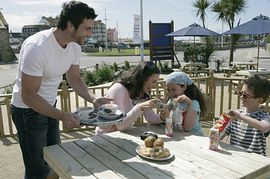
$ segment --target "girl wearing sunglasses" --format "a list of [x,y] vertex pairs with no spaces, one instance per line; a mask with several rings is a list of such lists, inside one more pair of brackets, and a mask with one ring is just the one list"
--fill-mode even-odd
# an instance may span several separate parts
[[241,92],[239,92],[242,108],[237,110],[229,110],[228,113],[232,120],[229,125],[225,130],[225,134],[230,135],[230,144],[245,150],[248,152],[252,152],[264,155],[266,155],[266,138],[269,134],[270,126],[270,115],[263,111],[260,107],[261,104],[265,102],[268,98],[270,94],[270,83],[267,79],[263,79],[256,75],[244,81],[244,84]]

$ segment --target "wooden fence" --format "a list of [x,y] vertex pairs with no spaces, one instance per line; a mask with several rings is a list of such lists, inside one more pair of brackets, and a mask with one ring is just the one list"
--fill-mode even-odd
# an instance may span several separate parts
[[[201,117],[201,121],[211,121],[215,116],[219,116],[222,112],[232,108],[240,108],[240,98],[237,94],[237,91],[240,91],[242,87],[242,83],[241,81],[245,78],[233,77],[215,77],[212,72],[210,75],[205,77],[192,77],[193,80],[202,91],[205,95],[208,110],[206,115]],[[76,94],[72,89],[68,89],[64,80],[62,89],[58,91],[57,104],[57,108],[67,112],[74,112],[78,107],[92,106],[92,104],[87,102]],[[4,95],[0,95],[0,137],[15,136],[16,134],[16,130],[14,125],[11,119],[10,110],[10,104],[11,94],[6,94]],[[152,98],[158,98],[162,100],[166,99],[167,96],[166,91],[165,81],[160,80],[157,84],[155,89],[153,89],[151,94]],[[104,96],[106,92],[110,86],[110,84],[91,87],[89,87],[89,90],[94,93],[98,96]],[[93,129],[93,127],[82,127],[74,129],[69,129],[61,124],[60,123],[60,128],[62,132],[67,132],[72,131]],[[269,112],[269,101],[267,101],[262,107]],[[139,118],[138,122],[142,122],[143,118]]]

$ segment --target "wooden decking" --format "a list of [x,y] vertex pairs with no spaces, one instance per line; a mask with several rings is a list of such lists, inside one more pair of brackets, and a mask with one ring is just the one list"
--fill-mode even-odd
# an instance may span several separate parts
[[[24,176],[24,167],[20,149],[17,138],[14,138],[9,137],[5,138],[0,138],[0,179],[14,179],[23,178]],[[63,143],[74,140],[87,137],[94,135],[93,131],[81,131],[77,132],[63,133],[61,135],[61,139],[62,143]],[[205,121],[201,123],[204,130],[205,135],[207,135],[212,124],[212,122],[210,121]],[[268,137],[267,146],[268,146],[267,151],[267,155],[269,158],[270,154],[270,137]]]
[[[24,178],[24,167],[21,153],[17,138],[5,137],[7,138],[0,138],[0,179],[20,179]],[[62,133],[61,135],[61,139],[62,143],[74,140],[91,136],[94,134],[93,131],[79,131],[81,132]]]

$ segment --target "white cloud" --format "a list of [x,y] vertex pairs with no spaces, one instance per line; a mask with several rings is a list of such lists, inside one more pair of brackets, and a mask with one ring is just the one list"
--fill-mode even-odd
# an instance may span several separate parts
[[[9,29],[13,31],[14,32],[21,32],[23,26],[25,25],[29,25],[38,23],[41,19],[42,16],[49,16],[54,17],[59,14],[62,8],[61,7],[64,2],[69,2],[69,0],[6,0],[6,6],[2,11],[6,20],[7,21],[9,25]],[[82,2],[87,3],[87,4],[95,9],[102,8],[102,6],[105,6],[106,2],[113,1],[111,0],[81,0]]]
[[[69,0],[12,0],[13,3],[17,5],[32,5],[45,6],[43,5],[50,6],[60,6],[65,2],[69,2]],[[80,1],[89,4],[87,5],[96,6],[100,6],[102,3],[103,5],[106,4],[107,2],[111,2],[114,0],[94,0],[96,1],[90,0],[82,0]]]
[[[6,15],[5,18],[6,20],[9,25],[9,29],[13,31],[14,32],[20,32],[22,31],[22,27],[27,24],[34,24],[35,20],[36,20],[35,17],[31,16],[26,16],[10,15]],[[16,23],[13,23],[14,22]]]

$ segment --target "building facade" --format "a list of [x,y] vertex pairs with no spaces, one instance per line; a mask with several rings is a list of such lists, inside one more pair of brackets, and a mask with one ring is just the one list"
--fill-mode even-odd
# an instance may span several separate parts
[[9,61],[15,61],[17,59],[12,49],[11,48],[9,38],[9,28],[7,23],[2,13],[0,11],[0,61],[8,62]]
[[102,46],[105,46],[107,36],[106,31],[106,25],[104,23],[103,24],[101,20],[98,20],[94,22],[94,27],[92,32],[93,32],[92,36],[90,37],[97,41],[98,44]]
[[51,27],[50,25],[42,24],[37,24],[35,25],[27,25],[23,26],[22,31],[22,39],[24,40],[28,37],[38,32],[43,30],[50,29]]
[[110,27],[107,31],[107,36],[108,42],[114,43],[118,42],[118,33],[116,29],[117,28],[110,29]]

